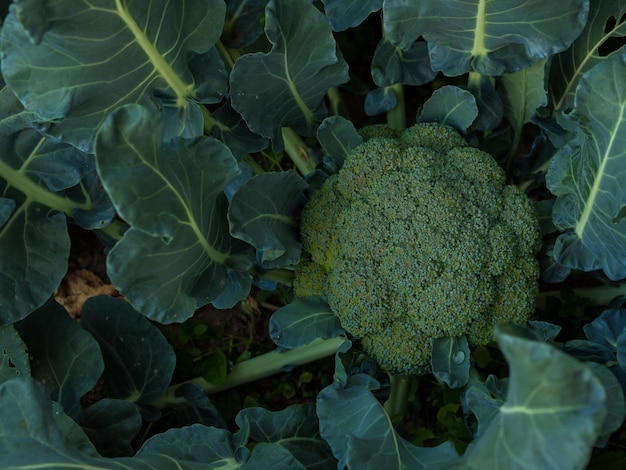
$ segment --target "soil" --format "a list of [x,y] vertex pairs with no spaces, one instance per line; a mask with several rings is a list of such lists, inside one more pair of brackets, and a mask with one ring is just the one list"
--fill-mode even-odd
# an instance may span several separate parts
[[[273,350],[275,346],[269,336],[269,318],[278,305],[274,306],[270,301],[259,304],[255,299],[257,291],[253,291],[247,299],[231,309],[217,309],[209,305],[199,308],[193,316],[193,320],[207,325],[209,330],[214,333],[215,339],[202,344],[202,353],[214,350],[225,350],[231,363],[246,354],[255,355]],[[317,393],[332,381],[334,371],[333,358],[316,363],[299,367],[284,373],[241,386],[233,391],[223,392],[212,398],[219,406],[221,401],[224,406],[223,414],[227,422],[231,422],[238,410],[246,404],[263,406],[272,410],[280,410],[293,403],[314,402]],[[79,322],[83,304],[90,297],[104,295],[123,298],[108,278],[106,272],[106,255],[102,244],[95,234],[75,226],[70,226],[71,250],[68,262],[68,271],[54,295],[56,301],[63,305],[71,316]],[[107,390],[106,384],[102,380],[80,400],[84,408],[106,396]],[[181,328],[181,324],[161,325],[155,323],[167,337]],[[190,378],[174,376],[172,384]],[[179,354],[187,345],[173,345]]]

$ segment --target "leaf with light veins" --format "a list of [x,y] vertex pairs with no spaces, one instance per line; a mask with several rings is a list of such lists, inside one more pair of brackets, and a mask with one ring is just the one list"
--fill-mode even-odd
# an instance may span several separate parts
[[230,77],[232,105],[245,119],[251,130],[272,139],[276,148],[282,148],[281,127],[290,127],[302,135],[311,135],[326,115],[324,97],[329,87],[349,81],[347,65],[339,53],[329,25],[324,15],[306,0],[278,1],[271,0],[266,8],[266,34],[273,47],[269,53],[256,53],[243,56],[236,62]]
[[54,121],[48,133],[86,151],[92,151],[95,131],[108,113],[125,104],[156,96],[173,101],[178,108],[190,106],[189,99],[203,102],[220,100],[215,96],[201,96],[196,92],[195,77],[189,66],[195,55],[207,53],[219,38],[224,19],[225,5],[221,0],[23,0],[12,4],[1,33],[3,53],[2,73],[8,85],[28,110],[34,112],[41,121]]
[[[160,323],[182,322],[193,314],[195,309],[219,298],[221,303],[228,302],[220,295],[235,285],[249,282],[249,275],[229,276],[233,269],[246,271],[246,263],[242,260],[236,261],[239,242],[230,237],[226,213],[227,204],[223,189],[239,173],[237,163],[228,148],[214,138],[204,137],[193,139],[175,138],[166,142],[160,140],[163,123],[161,116],[148,108],[133,104],[119,109],[107,117],[97,136],[96,143],[97,169],[106,190],[119,214],[132,226],[108,254],[107,274],[137,310]],[[242,290],[233,289],[235,296]],[[232,299],[231,305],[242,298]]]
[[583,75],[574,98],[574,111],[566,117],[576,129],[577,136],[555,155],[546,176],[546,182],[551,192],[558,197],[553,208],[553,219],[556,226],[563,232],[556,241],[553,253],[555,260],[567,267],[586,271],[602,269],[610,279],[617,280],[626,278],[626,223],[624,211],[626,204],[626,54],[622,53],[602,62]]

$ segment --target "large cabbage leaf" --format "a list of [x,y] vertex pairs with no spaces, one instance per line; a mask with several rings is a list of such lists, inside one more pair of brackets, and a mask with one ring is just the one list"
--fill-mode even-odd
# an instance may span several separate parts
[[[523,338],[501,330],[496,336],[501,349],[510,367],[507,397],[496,412],[490,404],[493,399],[486,393],[483,400],[478,399],[480,395],[474,394],[473,406],[480,410],[482,431],[480,435],[468,448],[458,467],[464,469],[505,468],[509,469],[552,468],[584,469],[594,444],[600,433],[607,414],[607,394],[602,384],[590,367],[546,343]],[[485,423],[487,416],[491,421]]]
[[398,434],[391,419],[372,391],[380,387],[379,383],[371,377],[362,373],[350,375],[342,361],[342,355],[352,345],[347,340],[336,354],[335,382],[319,392],[317,403],[317,413],[319,418],[321,436],[327,441],[339,463],[337,468],[423,469],[432,469],[449,468],[459,458],[451,442],[446,442],[436,447],[424,448],[413,445]]
[[[44,303],[58,286],[67,269],[67,262],[70,246],[66,220],[79,208],[86,212],[95,208],[91,195],[86,193],[84,186],[79,186],[84,177],[95,169],[90,156],[67,144],[57,144],[46,139],[35,129],[26,127],[15,132],[14,124],[4,123],[0,130],[0,267],[0,324],[8,324],[20,320]],[[92,219],[96,226],[104,226],[112,216],[104,206],[102,211],[94,211]],[[66,190],[78,186],[78,190],[71,194]]]
[[553,208],[553,219],[557,228],[563,232],[556,241],[553,252],[556,261],[569,268],[587,271],[602,269],[610,279],[617,280],[626,277],[626,222],[623,218],[626,201],[626,51],[620,53],[594,67],[581,78],[576,94],[573,112],[566,116],[565,125],[574,128],[575,137],[554,156],[546,176],[546,183],[551,192],[558,197]]
[[[252,262],[245,253],[237,256],[238,246],[244,244],[230,237],[226,215],[227,201],[222,191],[239,171],[237,163],[226,146],[212,138],[183,139],[178,138],[165,142],[161,140],[162,121],[159,114],[148,108],[133,104],[120,108],[109,116],[98,133],[96,144],[96,161],[99,175],[118,212],[132,226],[109,253],[107,263],[109,277],[129,299],[135,308],[152,319],[165,323],[184,320],[192,315],[197,307],[219,299],[220,305],[234,304],[249,292],[250,276],[245,271]],[[225,292],[234,297],[228,299],[219,297]]]
[[[3,414],[0,423],[0,453],[4,467],[17,468],[36,467],[49,468],[134,469],[156,469],[171,468],[203,470],[209,468],[293,470],[309,468],[327,468],[332,461],[325,446],[311,426],[315,421],[310,412],[293,407],[277,418],[286,418],[285,413],[293,420],[288,427],[274,428],[271,434],[267,434],[268,426],[275,426],[274,422],[285,423],[264,410],[259,412],[243,411],[242,417],[237,419],[244,429],[235,436],[227,430],[196,424],[180,428],[174,428],[149,438],[133,457],[102,458],[76,423],[65,415],[50,399],[42,385],[31,378],[10,379],[0,386],[0,400],[3,405]],[[250,437],[261,440],[249,451],[246,446]]]
[[547,2],[543,0],[424,0],[417,2],[413,0],[386,0],[383,5],[385,30],[391,41],[406,50],[421,34],[429,44],[432,67],[451,77],[472,71],[491,76],[517,71],[553,54],[565,50],[578,35],[584,26],[587,18],[588,0],[565,0],[554,2]]
[[224,80],[222,90],[198,90],[197,83],[205,83],[207,76],[197,76],[220,67],[208,67],[198,55],[207,53],[219,38],[225,16],[225,4],[219,0],[98,0],[86,1],[64,0],[24,0],[13,3],[2,29],[2,72],[7,83],[26,107],[44,121],[55,121],[47,132],[87,151],[91,151],[96,129],[109,112],[126,103],[139,102],[142,98],[156,96],[170,101],[180,110],[192,105],[190,99],[203,102],[219,100],[226,91]]

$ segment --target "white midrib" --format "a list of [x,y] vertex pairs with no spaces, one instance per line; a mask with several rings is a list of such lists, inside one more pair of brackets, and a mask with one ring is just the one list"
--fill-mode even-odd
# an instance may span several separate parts
[[[618,119],[608,144],[606,150],[602,156],[602,160],[595,179],[579,221],[576,226],[575,232],[578,238],[582,240],[584,231],[586,226],[589,221],[592,211],[601,188],[602,180],[605,175],[608,162],[617,136],[619,132],[619,124],[622,120],[622,118]],[[620,116],[624,117],[626,102],[621,105]]]
[[116,7],[118,15],[132,33],[137,43],[148,57],[157,72],[167,83],[174,92],[176,96],[176,103],[179,108],[184,108],[187,104],[187,98],[191,93],[194,85],[186,85],[176,73],[139,26],[122,3],[122,0],[116,0]]
[[474,37],[474,42],[473,47],[471,53],[472,56],[478,56],[483,55],[487,52],[484,45],[485,32],[486,18],[486,6],[487,0],[480,0],[478,4],[478,8],[476,16],[475,32]]

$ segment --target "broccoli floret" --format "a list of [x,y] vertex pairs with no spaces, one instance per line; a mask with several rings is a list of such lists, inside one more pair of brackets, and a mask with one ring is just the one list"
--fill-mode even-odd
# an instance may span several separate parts
[[361,340],[362,347],[386,370],[395,375],[419,374],[428,371],[433,338],[466,335],[472,344],[484,344],[492,340],[495,324],[508,321],[524,323],[533,311],[538,289],[539,266],[535,257],[540,245],[539,226],[532,202],[515,187],[505,185],[505,174],[489,154],[469,146],[455,130],[442,124],[417,124],[395,138],[393,133],[370,131],[362,133],[369,138],[352,151],[338,175],[332,177],[314,194],[302,213],[301,226],[303,248],[312,256],[296,270],[295,291],[297,296],[323,295],[348,333]]

